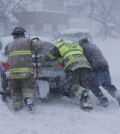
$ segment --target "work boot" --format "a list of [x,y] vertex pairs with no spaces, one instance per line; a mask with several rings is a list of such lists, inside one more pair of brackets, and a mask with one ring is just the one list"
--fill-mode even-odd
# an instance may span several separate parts
[[86,110],[84,111],[91,110],[93,109],[91,100],[90,99],[89,94],[87,90],[84,90],[81,95],[80,101],[80,105],[81,109]]
[[34,112],[34,102],[32,98],[28,97],[25,98],[25,103],[28,107],[28,109],[30,112]]
[[104,96],[103,96],[99,98],[100,104],[101,106],[106,107],[108,106],[108,98]]
[[27,107],[29,107],[28,111],[29,109],[29,112],[34,112],[34,105],[32,104],[31,104]]

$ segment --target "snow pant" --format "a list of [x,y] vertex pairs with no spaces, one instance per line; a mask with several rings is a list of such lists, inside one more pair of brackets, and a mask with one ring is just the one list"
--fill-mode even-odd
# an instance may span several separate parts
[[111,84],[111,79],[109,70],[105,70],[107,71],[102,72],[104,71],[94,72],[92,74],[92,79],[91,88],[90,88],[94,95],[98,98],[99,98],[104,96],[102,92],[99,87],[101,86],[108,91],[109,94],[113,97],[115,97],[115,91],[117,91],[117,90],[115,86]]
[[36,82],[33,76],[28,77],[30,78],[15,79],[11,79],[10,83],[11,85],[11,93],[13,101],[13,105],[14,109],[21,107],[22,109],[23,105],[23,98],[24,100],[28,97],[30,97],[34,102],[33,93],[34,95],[34,91],[36,87]]
[[[68,93],[69,91],[70,96],[72,96],[76,95],[76,92],[78,96],[80,96],[83,90],[91,88],[90,87],[90,82],[91,70],[87,68],[80,68],[73,71],[71,70],[66,70],[65,72],[66,76],[65,83],[65,88]],[[78,91],[78,89],[80,89],[79,92],[80,90],[79,94],[77,91]]]

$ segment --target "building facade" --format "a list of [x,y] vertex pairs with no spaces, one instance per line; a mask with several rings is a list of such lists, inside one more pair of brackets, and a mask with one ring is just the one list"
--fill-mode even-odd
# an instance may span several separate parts
[[56,33],[60,30],[65,29],[69,27],[69,20],[68,13],[64,11],[64,7],[63,0],[59,1],[60,0],[42,0],[42,2],[37,4],[36,2],[35,5],[31,5],[31,6],[27,8],[29,9],[21,13],[15,13],[14,16],[18,19],[19,23],[19,25],[24,27],[33,34],[37,34],[52,33],[52,34]]

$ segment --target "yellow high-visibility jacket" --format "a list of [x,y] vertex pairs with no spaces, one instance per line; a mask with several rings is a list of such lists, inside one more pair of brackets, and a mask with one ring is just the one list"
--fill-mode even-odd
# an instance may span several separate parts
[[53,49],[51,50],[50,51],[45,58],[45,60],[49,60],[54,61],[58,59],[60,59],[63,67],[65,71],[67,69],[71,70],[74,70],[78,68],[84,68],[82,67],[91,68],[89,63],[83,53],[83,49],[78,45],[77,45],[70,41],[66,40],[63,41],[61,41],[56,44],[55,45]]

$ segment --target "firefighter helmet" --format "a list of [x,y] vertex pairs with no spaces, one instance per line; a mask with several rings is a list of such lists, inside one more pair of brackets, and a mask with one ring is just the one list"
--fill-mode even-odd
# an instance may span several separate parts
[[16,27],[12,30],[14,31],[11,33],[13,36],[20,35],[24,35],[25,31],[26,32],[24,28],[20,27]]

